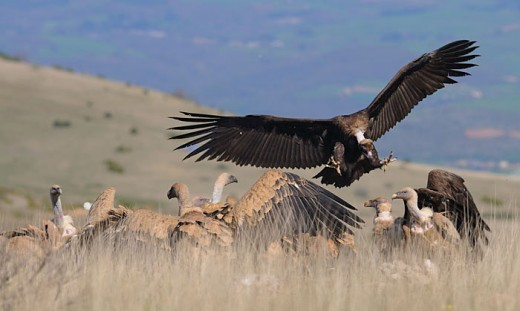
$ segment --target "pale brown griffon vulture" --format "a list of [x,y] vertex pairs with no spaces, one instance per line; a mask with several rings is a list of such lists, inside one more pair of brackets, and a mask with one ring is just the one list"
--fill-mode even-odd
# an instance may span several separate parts
[[355,214],[355,207],[327,190],[312,182],[295,174],[278,170],[267,170],[240,199],[224,202],[219,205],[200,206],[207,215],[220,219],[230,226],[236,232],[236,236],[250,238],[252,243],[258,243],[261,238],[266,245],[284,238],[291,239],[301,234],[320,235],[330,239],[337,244],[343,244],[353,248],[352,228],[360,228],[364,221]]
[[[465,185],[462,177],[454,173],[439,169],[435,169],[429,172],[428,177],[427,188],[422,188],[414,189],[407,187],[394,194],[393,198],[403,199],[406,206],[404,219],[409,219],[414,216],[419,219],[423,214],[416,211],[426,208],[430,209],[434,215],[437,213],[444,215],[451,222],[458,233],[461,239],[467,240],[471,247],[477,247],[480,243],[487,244],[488,240],[486,233],[491,231],[487,223],[483,220],[471,194]],[[448,224],[443,226],[447,228]]]

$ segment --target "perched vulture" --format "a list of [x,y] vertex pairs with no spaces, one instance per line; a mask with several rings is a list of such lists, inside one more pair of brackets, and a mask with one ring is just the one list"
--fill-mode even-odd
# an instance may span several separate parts
[[43,221],[41,227],[30,225],[26,227],[0,233],[1,236],[7,239],[6,248],[6,252],[13,252],[17,254],[34,255],[38,257],[42,257],[46,254],[59,248],[76,233],[76,229],[73,224],[72,217],[63,214],[61,199],[62,191],[60,185],[53,185],[50,190],[50,197],[54,215],[52,220]]
[[167,194],[168,199],[177,198],[179,205],[179,217],[177,223],[169,228],[171,241],[173,246],[182,238],[187,237],[195,241],[198,246],[208,246],[215,242],[219,245],[224,246],[229,246],[233,241],[233,232],[229,226],[222,221],[205,215],[201,207],[193,205],[188,188],[185,184],[179,183],[174,183]]
[[59,185],[53,185],[50,190],[50,194],[51,202],[53,209],[54,213],[54,217],[52,221],[62,232],[63,237],[70,237],[76,234],[77,230],[74,226],[73,219],[68,215],[64,215],[62,208],[61,198],[62,190]]
[[267,170],[256,182],[240,199],[221,203],[219,210],[214,203],[210,209],[204,206],[201,207],[206,214],[221,219],[232,227],[239,236],[245,237],[255,241],[263,240],[267,245],[272,242],[284,238],[292,239],[300,234],[308,233],[313,236],[322,235],[336,243],[353,247],[351,228],[359,228],[363,220],[353,213],[357,208],[323,188],[295,174],[276,170]]
[[[481,241],[485,244],[488,244],[488,239],[486,235],[486,231],[491,232],[490,228],[487,223],[483,220],[471,194],[464,183],[464,179],[460,176],[451,172],[439,169],[429,171],[427,184],[426,188],[420,188],[416,189],[418,206],[431,208],[434,212],[441,213],[445,215],[452,221],[462,239],[467,239],[470,245],[474,247]],[[406,213],[404,217],[410,217]]]
[[429,172],[426,188],[422,188],[416,189],[418,196],[418,201],[421,206],[426,206],[432,208],[435,212],[446,213],[447,217],[451,219],[460,235],[461,238],[468,239],[470,245],[475,246],[480,241],[488,245],[488,239],[486,235],[486,231],[491,232],[490,228],[487,223],[483,220],[470,192],[465,185],[462,177],[454,173],[439,169],[435,169]]
[[373,222],[374,223],[373,234],[374,239],[381,251],[389,251],[394,247],[398,245],[405,240],[404,232],[403,230],[404,220],[401,216],[395,219],[391,213],[392,211],[392,204],[387,198],[379,197],[371,200],[367,200],[364,204],[365,207],[371,207],[375,208],[376,212]]
[[392,195],[392,199],[401,199],[404,201],[406,209],[405,216],[405,222],[408,226],[410,234],[415,235],[420,235],[433,244],[443,245],[457,245],[461,238],[459,233],[455,227],[454,223],[450,219],[444,215],[446,210],[441,211],[439,206],[433,208],[423,205],[419,208],[418,192],[410,187],[406,187]]
[[328,119],[298,119],[264,115],[226,116],[181,112],[188,117],[170,117],[188,124],[169,128],[175,131],[189,131],[171,137],[171,139],[192,139],[177,147],[176,150],[197,145],[184,159],[198,155],[197,161],[204,160],[231,161],[241,166],[246,165],[270,168],[309,168],[320,166],[325,166],[315,177],[322,177],[321,182],[339,187],[345,187],[373,169],[385,166],[393,159],[380,160],[373,143],[407,116],[420,101],[448,84],[457,83],[452,77],[458,77],[470,75],[463,70],[477,65],[468,62],[479,55],[469,54],[476,49],[475,41],[461,40],[449,43],[434,51],[424,54],[403,67],[398,72],[367,107],[350,115],[341,115]]
[[118,208],[114,208],[114,204],[116,189],[111,186],[103,191],[89,208],[85,226],[78,234],[78,239],[82,245],[91,241],[93,237],[103,234],[107,238],[113,234],[117,225],[130,214],[133,212],[120,205]]

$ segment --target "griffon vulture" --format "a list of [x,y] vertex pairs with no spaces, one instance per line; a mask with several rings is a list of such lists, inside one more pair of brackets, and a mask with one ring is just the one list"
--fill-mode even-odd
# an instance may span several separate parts
[[73,219],[69,216],[64,214],[62,209],[61,198],[62,191],[60,185],[53,185],[50,190],[50,197],[54,215],[53,219],[49,220],[43,221],[41,227],[30,225],[26,227],[0,233],[0,235],[8,240],[6,246],[6,251],[18,254],[32,254],[41,257],[46,254],[59,248],[72,236],[76,234],[76,229],[73,224]]
[[408,238],[408,231],[411,236],[420,238],[427,242],[427,246],[442,246],[440,247],[457,245],[460,240],[460,236],[451,220],[439,212],[435,212],[432,208],[424,206],[420,208],[418,204],[418,195],[417,191],[409,187],[406,187],[392,195],[392,199],[402,199],[406,204],[405,222],[406,230],[405,228],[405,234]]
[[[265,242],[265,246],[282,239],[292,239],[306,233],[315,236],[323,234],[337,245],[342,244],[354,248],[351,228],[359,228],[363,220],[354,214],[355,207],[321,187],[297,175],[276,170],[269,170],[263,174],[249,190],[239,199],[232,199],[219,203],[206,203],[200,206],[195,206],[190,198],[187,186],[176,182],[168,191],[168,198],[178,198],[180,210],[180,219],[178,224],[174,226],[171,235],[174,241],[179,233],[192,238],[202,239],[204,245],[211,240],[216,240],[221,245],[226,245],[230,238],[225,228],[230,227],[236,235],[252,242]],[[222,227],[213,221],[217,221],[226,227]],[[222,239],[220,231],[225,231]]]
[[439,169],[435,169],[429,172],[427,186],[426,188],[410,189],[406,188],[395,194],[395,198],[400,198],[404,200],[406,205],[411,207],[411,210],[407,208],[405,214],[405,218],[410,218],[410,213],[421,208],[430,208],[434,213],[439,213],[445,215],[453,224],[462,239],[467,239],[469,244],[474,248],[481,241],[485,244],[489,243],[486,235],[486,231],[490,232],[490,228],[482,218],[474,201],[471,194],[464,184],[464,179],[454,173]]
[[233,241],[233,232],[229,226],[222,221],[208,216],[204,214],[203,209],[199,206],[194,205],[190,198],[189,189],[185,184],[179,183],[174,183],[167,193],[168,199],[177,198],[179,206],[179,217],[177,223],[168,229],[172,245],[174,245],[180,238],[188,237],[196,242],[200,246],[208,246],[214,242],[222,246],[229,246]]
[[222,203],[220,209],[216,208],[214,203],[210,208],[202,206],[205,213],[222,220],[233,228],[239,236],[248,237],[258,242],[257,233],[267,244],[285,237],[291,239],[299,234],[308,233],[314,236],[324,234],[335,243],[353,247],[352,234],[351,228],[359,228],[364,221],[353,212],[357,209],[347,202],[323,188],[295,174],[276,170],[267,170],[240,199]]
[[376,243],[382,251],[386,251],[397,245],[405,239],[403,230],[404,220],[402,217],[394,218],[392,214],[392,203],[387,199],[383,197],[379,197],[374,199],[365,201],[364,204],[365,207],[372,207],[377,211],[373,221],[374,226],[373,231],[373,236]]
[[287,118],[267,115],[224,116],[185,112],[186,117],[175,116],[170,118],[189,124],[169,128],[171,130],[188,132],[172,136],[171,139],[183,139],[187,138],[191,140],[177,147],[176,150],[197,145],[184,159],[199,155],[196,161],[204,160],[231,161],[241,166],[246,165],[270,168],[310,168],[318,166],[326,166],[314,177],[321,178],[322,184],[332,184],[337,187],[346,187],[366,173],[376,168],[380,168],[391,162],[391,157],[384,160],[379,159],[373,143],[407,116],[421,100],[447,85],[457,83],[453,78],[470,75],[463,70],[477,65],[468,62],[479,55],[471,54],[476,48],[475,41],[457,40],[423,55],[401,68],[385,87],[366,108],[349,115],[341,115],[328,119],[303,119]]
[[53,209],[54,213],[54,217],[52,221],[59,229],[63,230],[62,237],[68,237],[72,236],[76,234],[77,230],[74,226],[72,217],[63,213],[61,200],[62,190],[59,185],[53,185],[50,190],[50,194],[51,202]]

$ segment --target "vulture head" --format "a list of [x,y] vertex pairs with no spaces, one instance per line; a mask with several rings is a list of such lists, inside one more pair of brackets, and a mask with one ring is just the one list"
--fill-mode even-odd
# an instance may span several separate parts
[[194,211],[202,213],[202,209],[198,206],[194,206],[190,200],[190,196],[188,186],[182,183],[174,183],[169,190],[167,194],[168,199],[177,198],[179,206],[179,216],[182,216],[187,213]]
[[428,224],[431,220],[432,215],[433,217],[433,210],[427,207],[419,208],[418,203],[418,195],[416,191],[410,187],[406,187],[392,195],[392,199],[401,199],[406,203],[406,207],[413,217],[417,221],[422,224]]
[[221,184],[225,186],[226,186],[232,183],[238,183],[238,179],[235,176],[228,173],[223,173],[219,175],[217,179],[217,183]]
[[374,199],[365,201],[364,204],[365,207],[372,207],[376,209],[377,213],[386,212],[391,212],[392,206],[392,205],[389,200],[383,197],[379,197]]
[[188,190],[187,186],[181,183],[174,183],[171,187],[167,193],[167,195],[168,199],[177,198],[179,199],[184,197],[188,194]]
[[417,200],[417,194],[415,190],[410,187],[405,187],[392,195],[392,199],[401,199],[404,201]]
[[369,139],[364,139],[359,142],[359,145],[362,151],[363,155],[367,158],[371,160],[375,159],[374,158],[377,154],[377,152],[374,145],[373,140]]
[[222,195],[224,187],[232,183],[238,183],[238,179],[233,175],[224,172],[219,175],[216,180],[214,186],[212,197],[210,201],[210,202],[215,203],[220,202],[221,200]]
[[62,193],[62,190],[60,186],[58,185],[53,185],[50,190],[50,195],[53,202],[56,202],[58,198]]

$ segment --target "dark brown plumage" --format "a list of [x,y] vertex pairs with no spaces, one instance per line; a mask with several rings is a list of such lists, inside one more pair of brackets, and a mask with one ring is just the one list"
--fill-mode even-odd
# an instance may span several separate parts
[[[477,48],[474,41],[460,40],[448,44],[434,51],[425,54],[401,68],[386,86],[366,108],[349,115],[342,115],[327,119],[302,119],[286,118],[267,115],[223,116],[184,112],[187,117],[171,117],[190,124],[172,127],[171,130],[188,132],[170,137],[174,139],[191,138],[189,142],[180,145],[177,149],[198,145],[186,158],[198,155],[197,161],[204,160],[230,161],[240,165],[276,168],[308,168],[325,165],[326,167],[316,177],[322,177],[321,183],[333,184],[337,187],[348,186],[364,174],[376,168],[380,168],[389,161],[380,161],[376,154],[370,155],[363,147],[363,143],[370,144],[379,138],[403,119],[422,99],[449,84],[457,83],[451,77],[470,75],[463,70],[476,65],[466,62],[478,56],[470,54]],[[343,154],[343,158],[338,159],[338,155]]]
[[[406,187],[394,194],[393,198],[403,199],[405,206],[405,212],[404,219],[405,223],[411,223],[412,218],[421,218],[420,215],[411,216],[412,213],[418,214],[422,210],[427,210],[429,214],[434,215],[433,219],[437,227],[443,232],[443,236],[447,237],[452,240],[457,240],[454,235],[458,235],[460,239],[466,239],[469,245],[477,250],[480,249],[480,241],[487,245],[488,239],[485,232],[491,230],[482,218],[474,201],[469,191],[464,184],[464,179],[454,173],[439,169],[435,169],[429,172],[428,177],[427,188],[422,188],[414,189]],[[456,230],[456,234],[452,232],[450,225],[445,222],[450,221]],[[435,216],[440,213],[443,217]]]
[[434,169],[428,173],[427,187],[423,188],[415,189],[418,195],[418,206],[431,208],[434,212],[443,213],[453,222],[462,239],[468,239],[470,245],[476,246],[480,240],[485,244],[489,243],[486,235],[486,231],[491,232],[490,228],[487,223],[483,220],[471,194],[464,183],[464,179],[460,176],[451,172],[439,169]]

